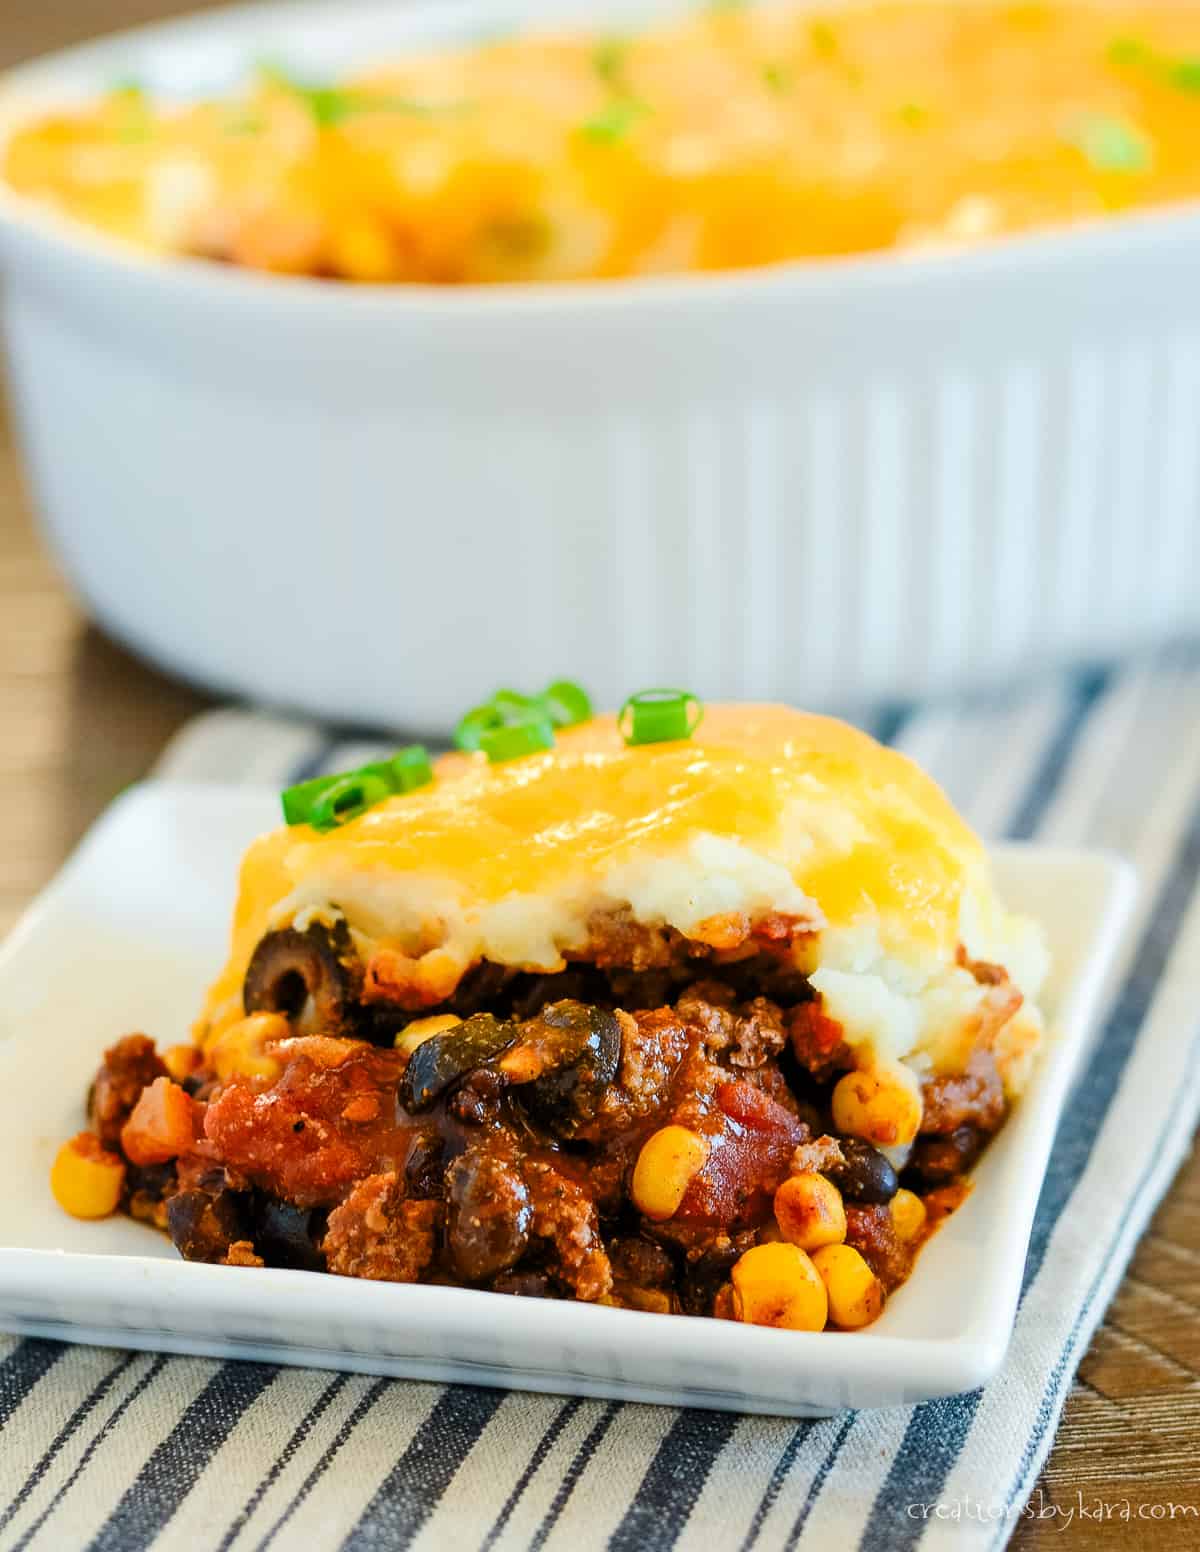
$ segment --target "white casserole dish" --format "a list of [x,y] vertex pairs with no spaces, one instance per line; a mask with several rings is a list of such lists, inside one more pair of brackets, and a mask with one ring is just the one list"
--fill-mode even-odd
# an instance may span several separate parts
[[[1200,290],[1200,213],[1194,205],[1001,242],[972,252],[796,263],[746,274],[512,289],[357,289],[143,257],[0,196],[0,255],[15,406],[37,505],[63,565],[99,621],[138,650],[208,685],[345,719],[439,731],[495,682],[533,688],[566,671],[610,705],[644,683],[681,682],[707,698],[763,697],[816,704],[915,694],[996,679],[1058,659],[1110,656],[1166,634],[1200,629]],[[91,93],[131,73],[167,93],[222,89],[264,55],[322,74],[412,42],[468,37],[514,19],[486,5],[351,3],[270,4],[143,29],[27,66],[8,77],[0,111]],[[522,18],[628,17],[632,8],[570,0],[520,0]]]

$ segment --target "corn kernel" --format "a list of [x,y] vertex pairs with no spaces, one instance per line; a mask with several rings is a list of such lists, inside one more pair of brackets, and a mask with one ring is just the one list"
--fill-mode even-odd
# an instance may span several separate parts
[[624,1300],[627,1306],[645,1312],[667,1314],[671,1313],[672,1305],[670,1296],[661,1290],[631,1287],[624,1291]]
[[273,1079],[279,1077],[280,1063],[263,1050],[268,1041],[287,1039],[292,1032],[286,1016],[278,1013],[261,1012],[251,1015],[232,1025],[212,1041],[207,1050],[207,1056],[220,1080],[225,1082],[235,1075]]
[[850,1245],[837,1244],[826,1246],[813,1253],[812,1262],[826,1289],[830,1322],[844,1329],[856,1329],[870,1323],[878,1317],[883,1305],[883,1288],[862,1255]]
[[671,1124],[655,1132],[643,1145],[634,1169],[630,1194],[639,1211],[649,1218],[662,1222],[672,1217],[681,1204],[691,1182],[703,1167],[710,1147],[703,1137],[685,1127]]
[[197,1070],[203,1059],[200,1049],[195,1044],[177,1044],[167,1049],[163,1054],[162,1059],[167,1069],[168,1074],[176,1083],[182,1083]]
[[832,1095],[832,1116],[837,1132],[863,1138],[880,1147],[908,1144],[915,1137],[921,1121],[922,1105],[914,1080],[912,1087],[896,1074],[877,1069],[870,1071],[856,1071],[845,1074],[834,1087]]
[[746,1323],[795,1330],[820,1331],[826,1323],[828,1302],[825,1286],[807,1254],[797,1246],[785,1243],[754,1246],[741,1256],[731,1271],[733,1287],[732,1305],[735,1318]]
[[447,1014],[432,1016],[411,1021],[407,1026],[396,1035],[394,1044],[397,1049],[409,1055],[426,1040],[455,1027],[464,1021],[455,1016]]
[[927,1216],[927,1211],[924,1203],[920,1197],[911,1191],[902,1188],[897,1191],[890,1204],[890,1212],[895,1232],[901,1241],[908,1242],[915,1239],[924,1228]]
[[52,1167],[50,1177],[51,1190],[60,1207],[73,1216],[82,1219],[98,1219],[113,1213],[119,1204],[126,1166],[119,1156],[104,1149],[95,1135],[90,1132],[82,1132],[61,1146]]
[[790,1177],[781,1184],[774,1196],[774,1214],[784,1239],[806,1251],[814,1250],[824,1245],[842,1242],[846,1233],[846,1217],[842,1197],[836,1186],[819,1173],[804,1173]]
[[402,279],[404,268],[402,256],[387,230],[380,223],[365,219],[350,222],[332,233],[330,239],[330,256],[333,268],[348,280],[364,283],[380,283]]

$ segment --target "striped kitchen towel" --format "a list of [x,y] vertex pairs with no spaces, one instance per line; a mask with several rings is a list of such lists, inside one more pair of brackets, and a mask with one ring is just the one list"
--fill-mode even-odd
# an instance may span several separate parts
[[[5,1548],[247,1552],[251,1549],[543,1549],[549,1552],[805,1548],[897,1552],[907,1548],[997,1549],[1009,1538],[1049,1448],[1070,1379],[1138,1238],[1189,1145],[1200,1102],[1200,653],[1180,649],[1121,673],[1080,675],[1015,696],[944,709],[892,709],[877,730],[931,769],[982,832],[1109,848],[1134,859],[1143,890],[1100,1042],[1064,1116],[1033,1233],[1016,1331],[1004,1372],[984,1390],[903,1409],[789,1421],[451,1387],[0,1338],[0,1546]],[[275,783],[357,762],[370,751],[265,715],[230,710],[204,716],[173,743],[159,775]]]

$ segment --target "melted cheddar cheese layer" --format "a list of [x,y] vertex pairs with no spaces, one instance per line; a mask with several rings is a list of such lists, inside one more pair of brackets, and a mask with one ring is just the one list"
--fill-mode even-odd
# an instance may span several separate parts
[[825,996],[879,1062],[921,1045],[936,1063],[962,1064],[982,991],[957,961],[960,943],[976,958],[1008,960],[1033,996],[1045,965],[1035,930],[995,901],[986,853],[935,783],[904,757],[841,722],[776,706],[711,706],[691,740],[627,748],[611,716],[560,733],[554,750],[493,766],[481,755],[443,757],[433,786],[386,800],[341,828],[321,834],[303,826],[276,830],[253,845],[243,863],[229,965],[211,993],[201,1036],[240,1016],[240,987],[250,955],[265,932],[339,910],[365,956],[384,949],[402,957],[430,1006],[450,994],[463,972],[481,959],[525,969],[559,970],[567,953],[582,949],[595,916],[615,911],[720,948],[733,924],[785,916],[808,946],[808,971],[827,975]]
[[296,82],[278,71],[224,100],[168,105],[129,89],[28,122],[9,142],[3,173],[17,192],[149,251],[207,256],[254,269],[377,283],[542,281],[740,268],[808,256],[951,244],[1196,196],[1200,191],[1200,12],[1194,3],[1132,7],[1031,0],[901,0],[821,11],[792,3],[702,9],[636,34],[520,36],[395,60],[338,85]]

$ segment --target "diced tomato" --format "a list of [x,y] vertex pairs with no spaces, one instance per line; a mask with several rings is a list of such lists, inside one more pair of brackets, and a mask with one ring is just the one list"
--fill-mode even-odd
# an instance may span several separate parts
[[717,1104],[726,1116],[753,1131],[788,1138],[792,1148],[804,1138],[806,1129],[796,1116],[753,1084],[743,1081],[721,1083],[716,1090]]
[[719,1112],[714,1119],[718,1126],[709,1135],[710,1152],[704,1167],[691,1184],[675,1217],[687,1221],[701,1220],[729,1225],[756,1215],[760,1209],[762,1195],[772,1193],[786,1172],[793,1150],[808,1135],[806,1125],[784,1107],[748,1082],[728,1082],[717,1087],[716,1096]]
[[845,1033],[842,1024],[823,1013],[820,1001],[811,1001],[800,1005],[793,1010],[789,1018],[789,1031],[794,1053],[801,1065],[810,1071],[819,1072],[835,1061],[843,1047]]
[[378,1050],[362,1043],[315,1037],[284,1042],[276,1050],[285,1065],[280,1079],[266,1090],[235,1080],[226,1085],[207,1105],[203,1130],[224,1162],[272,1194],[307,1208],[338,1202],[358,1179],[395,1168],[408,1150],[408,1135],[395,1125],[395,1089],[402,1059],[394,1050]]
[[191,1149],[196,1137],[196,1108],[193,1100],[181,1087],[166,1077],[158,1077],[142,1093],[121,1132],[121,1146],[127,1158],[136,1165],[146,1166],[164,1163]]

